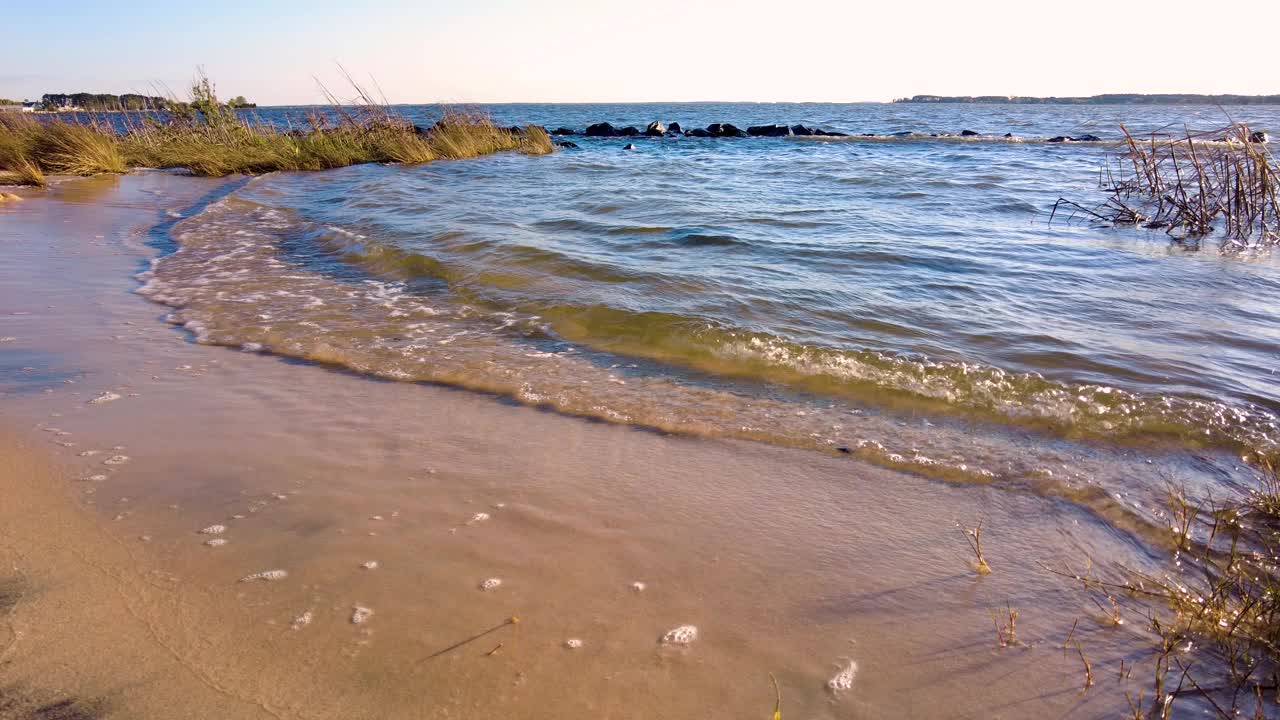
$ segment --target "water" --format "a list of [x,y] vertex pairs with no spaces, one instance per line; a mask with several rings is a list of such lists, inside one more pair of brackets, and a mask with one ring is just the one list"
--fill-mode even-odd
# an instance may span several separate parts
[[[542,157],[507,155],[413,167],[368,166],[257,178],[174,228],[178,247],[145,275],[144,295],[176,307],[172,318],[206,342],[318,361],[385,378],[459,385],[576,415],[681,433],[745,438],[854,456],[950,481],[988,483],[1076,501],[1118,524],[1141,530],[1160,522],[1157,498],[1170,481],[1215,494],[1242,492],[1251,476],[1241,457],[1275,450],[1280,392],[1275,373],[1280,340],[1272,299],[1280,292],[1280,264],[1267,254],[1229,256],[1175,245],[1161,232],[1047,222],[1056,199],[1099,200],[1098,174],[1113,144],[1045,144],[1044,137],[1089,133],[1114,140],[1123,121],[1135,132],[1211,129],[1236,119],[1264,129],[1280,129],[1278,108],[886,105],[694,104],[686,105],[507,105],[488,108],[498,121],[580,129],[599,120],[619,125],[800,122],[855,134],[915,131],[925,136],[906,140],[572,138],[581,147]],[[992,137],[975,140],[927,137],[966,129]],[[416,122],[430,123],[434,108],[400,109]],[[262,109],[258,116],[279,123],[297,109]]]

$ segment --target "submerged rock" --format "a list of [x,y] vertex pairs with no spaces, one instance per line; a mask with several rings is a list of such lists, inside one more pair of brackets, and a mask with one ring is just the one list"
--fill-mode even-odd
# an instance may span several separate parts
[[640,134],[640,131],[636,128],[632,126],[628,126],[618,130],[618,135],[628,137],[632,137]]
[[1076,136],[1071,138],[1072,141],[1079,142],[1097,142],[1102,141],[1100,137],[1090,134],[1084,134],[1086,135]]
[[579,148],[579,145],[571,141],[555,141],[554,144],[557,147],[568,149],[575,149]]
[[683,132],[682,128],[678,122],[671,122],[667,127],[668,133],[672,133],[679,134]]
[[712,137],[712,133],[705,129],[699,128],[695,128],[690,130],[685,133],[686,136],[695,137]]
[[590,137],[615,137],[619,135],[618,129],[609,123],[605,122],[592,125],[587,127],[585,134]]
[[965,129],[959,134],[963,137],[971,137],[980,135],[975,131]]
[[564,127],[560,127],[550,133],[552,135],[559,136],[576,135],[575,131]]
[[729,123],[715,123],[707,127],[707,131],[714,137],[746,137],[746,133],[739,128]]
[[622,149],[627,150],[636,150],[637,146],[633,143],[629,143]]
[[790,126],[791,134],[798,136],[811,136],[816,134],[814,130],[801,124],[797,124]]
[[1254,143],[1265,144],[1269,142],[1269,135],[1264,131],[1253,131],[1249,137],[1249,142]]

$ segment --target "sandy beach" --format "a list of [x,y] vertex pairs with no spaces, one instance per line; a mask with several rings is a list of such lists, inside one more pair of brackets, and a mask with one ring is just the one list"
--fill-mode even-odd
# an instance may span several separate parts
[[[0,494],[0,716],[27,718],[59,703],[86,718],[768,717],[775,703],[769,672],[779,678],[785,718],[1107,716],[1124,698],[1112,679],[1083,692],[1081,659],[1061,647],[1073,625],[1097,677],[1114,678],[1120,660],[1144,653],[1141,623],[1110,627],[1073,587],[1044,571],[1093,556],[1145,561],[1139,544],[1074,505],[1002,489],[931,481],[844,458],[745,442],[685,438],[557,415],[480,394],[421,384],[380,381],[323,366],[202,344],[164,320],[168,310],[137,295],[137,273],[168,246],[167,229],[238,183],[145,172],[65,182],[0,208]],[[960,529],[982,519],[990,576],[974,573]],[[1018,608],[1017,647],[998,648],[991,610]],[[664,633],[696,625],[698,638],[686,646],[663,641]],[[852,690],[827,685],[856,662]],[[442,654],[438,652],[496,626],[494,631]]]

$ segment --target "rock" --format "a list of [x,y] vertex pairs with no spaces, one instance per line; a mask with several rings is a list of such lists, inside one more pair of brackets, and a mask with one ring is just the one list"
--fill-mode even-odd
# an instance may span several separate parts
[[627,150],[636,150],[637,146],[633,143],[629,143],[622,149]]
[[848,137],[850,134],[842,132],[834,131],[827,131],[816,129],[815,128],[814,133],[816,135],[832,137]]
[[1051,138],[1046,142],[1053,143],[1062,143],[1070,140],[1070,138],[1063,136],[1056,136]]
[[576,134],[573,130],[564,127],[560,127],[550,133],[551,135],[560,136],[572,135]]
[[891,133],[891,137],[900,138],[906,138],[912,136],[914,133],[911,131],[900,131],[900,132]]
[[561,148],[572,149],[576,149],[580,146],[571,141],[555,141],[554,145]]
[[1269,142],[1269,135],[1264,131],[1253,131],[1249,137],[1249,142],[1254,143],[1265,144]]
[[707,131],[714,137],[746,137],[746,134],[740,128],[728,123],[715,123],[707,127]]
[[631,126],[627,126],[629,127],[622,128],[618,130],[618,135],[628,137],[639,135],[640,131],[636,128]]
[[963,137],[971,137],[980,135],[977,132],[967,129],[962,131],[960,135]]
[[695,128],[686,132],[685,135],[691,137],[713,137],[712,133],[705,129]]
[[1005,138],[1012,138],[1013,136],[1013,134],[1011,133],[1007,133],[1002,136]]
[[653,137],[659,137],[665,134],[667,130],[666,126],[662,123],[658,121],[654,121],[648,125],[644,133],[645,135]]
[[618,129],[609,123],[605,122],[587,126],[585,134],[589,137],[615,137],[619,135]]
[[776,125],[756,126],[748,127],[747,134],[751,136],[778,137],[789,136],[793,134],[791,128],[785,125]]
[[1100,142],[1101,138],[1097,136],[1090,134],[1086,134],[1084,135],[1069,138],[1073,141],[1078,142]]
[[677,122],[671,122],[667,127],[668,133],[682,133],[683,131],[679,123]]
[[814,130],[806,127],[801,124],[791,125],[790,129],[792,134],[798,136],[811,136],[816,134]]

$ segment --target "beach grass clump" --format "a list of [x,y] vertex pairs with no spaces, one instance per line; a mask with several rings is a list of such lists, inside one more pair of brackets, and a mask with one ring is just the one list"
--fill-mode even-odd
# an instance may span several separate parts
[[40,128],[35,120],[18,114],[6,113],[0,115],[0,183],[37,186],[42,188],[46,183],[44,174],[34,159],[36,144],[40,134]]
[[1257,486],[1247,499],[1231,503],[1191,500],[1183,490],[1172,489],[1168,528],[1176,553],[1172,569],[1160,575],[1118,568],[1118,578],[1071,574],[1089,592],[1101,591],[1118,608],[1118,596],[1146,611],[1154,644],[1150,693],[1145,689],[1129,702],[1147,717],[1169,718],[1176,700],[1194,695],[1212,715],[1221,718],[1273,716],[1280,707],[1280,473],[1273,460],[1259,461]]
[[44,185],[44,173],[83,175],[126,172],[130,168],[183,168],[196,175],[215,177],[283,171],[314,171],[367,163],[419,164],[435,160],[472,158],[504,151],[517,151],[532,155],[550,153],[554,149],[548,133],[540,127],[508,128],[497,126],[486,114],[473,110],[448,108],[431,128],[417,127],[353,82],[357,99],[346,104],[329,94],[332,105],[328,113],[310,113],[301,127],[282,128],[239,113],[218,100],[212,82],[200,75],[192,86],[190,103],[173,103],[174,111],[163,116],[124,116],[125,128],[101,122],[3,116],[0,122],[0,178],[21,184]]
[[1054,214],[1063,205],[1112,226],[1135,225],[1150,229],[1162,229],[1179,242],[1197,247],[1202,238],[1216,237],[1224,251],[1280,245],[1280,166],[1267,148],[1264,134],[1238,124],[1211,132],[1186,132],[1180,137],[1154,135],[1140,141],[1121,125],[1126,140],[1124,152],[1111,159],[1103,174],[1101,184],[1110,195],[1100,208],[1090,209],[1064,199],[1054,206]]
[[125,173],[128,169],[121,151],[119,139],[115,133],[90,125],[60,122],[47,124],[38,135],[35,148],[35,155],[42,169],[54,173],[87,176],[106,173]]

